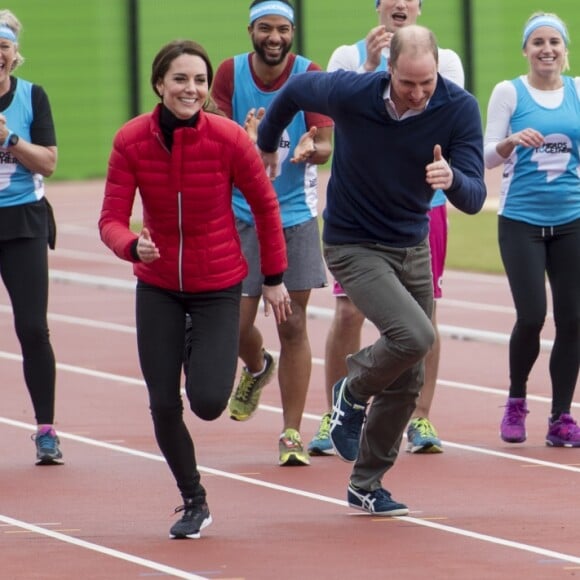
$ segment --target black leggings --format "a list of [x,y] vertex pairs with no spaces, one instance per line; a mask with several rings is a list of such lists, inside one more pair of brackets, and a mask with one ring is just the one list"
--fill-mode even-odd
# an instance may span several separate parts
[[574,394],[579,368],[580,342],[580,220],[553,227],[540,227],[499,216],[498,228],[500,252],[511,289],[517,317],[511,336],[509,350],[510,378],[509,397],[526,397],[528,377],[540,351],[540,333],[544,323],[547,310],[546,273],[551,287],[555,328],[555,339],[550,358],[550,374],[552,386],[552,417],[558,417],[562,412],[569,413]]
[[192,411],[200,418],[208,421],[217,419],[225,409],[234,384],[238,354],[241,283],[225,290],[193,294],[169,291],[138,282],[136,297],[136,315],[137,337],[140,364],[149,393],[150,408],[157,442],[176,480],[177,485],[183,497],[192,498],[197,503],[205,502],[205,491],[200,482],[193,441],[183,419],[183,405],[180,388],[185,338],[186,313],[191,317],[191,350],[188,366],[186,390]]
[[23,238],[0,242],[0,273],[11,300],[15,329],[22,349],[24,378],[31,398],[37,424],[52,424],[54,420],[55,378],[55,357],[50,341],[47,320],[48,292],[48,275],[47,238]]

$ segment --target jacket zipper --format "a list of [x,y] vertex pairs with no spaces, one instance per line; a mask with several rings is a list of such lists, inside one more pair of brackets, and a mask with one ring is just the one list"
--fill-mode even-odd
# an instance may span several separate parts
[[180,291],[183,291],[183,267],[182,269],[183,261],[183,239],[182,216],[182,193],[178,191],[178,221],[179,241],[178,264],[178,271],[179,285]]
[[[178,270],[178,282],[180,291],[183,291],[183,270],[182,266],[183,256],[183,241],[182,218],[182,206],[181,202],[182,198],[182,194],[179,190],[177,197],[178,209],[178,223],[179,239],[178,262],[177,266]],[[171,151],[167,147],[160,133],[155,133],[156,137],[164,149],[171,155]]]

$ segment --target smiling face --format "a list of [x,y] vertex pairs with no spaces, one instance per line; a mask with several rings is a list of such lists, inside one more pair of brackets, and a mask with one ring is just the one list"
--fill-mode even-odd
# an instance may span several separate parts
[[259,58],[268,66],[276,66],[282,63],[286,57],[292,46],[294,35],[294,28],[291,22],[285,17],[276,15],[268,15],[263,17],[256,19],[248,29],[254,49]]
[[10,76],[17,54],[17,46],[14,42],[0,37],[0,91],[2,94],[8,91],[10,87]]
[[398,29],[410,25],[415,24],[418,17],[421,13],[419,0],[381,0],[380,4],[377,9],[379,16],[380,24],[384,25],[389,32],[394,32]]
[[437,62],[432,52],[424,51],[418,54],[412,54],[408,52],[401,53],[394,66],[390,66],[391,78],[391,97],[400,115],[409,110],[423,111],[434,92],[437,84]]
[[189,119],[203,107],[209,92],[207,64],[200,56],[188,54],[182,54],[172,61],[165,75],[156,85],[157,92],[162,99],[163,104],[179,119]]
[[523,51],[528,60],[532,74],[543,76],[561,73],[565,66],[567,51],[564,40],[559,32],[555,29],[549,26],[541,26],[532,32],[528,38]]

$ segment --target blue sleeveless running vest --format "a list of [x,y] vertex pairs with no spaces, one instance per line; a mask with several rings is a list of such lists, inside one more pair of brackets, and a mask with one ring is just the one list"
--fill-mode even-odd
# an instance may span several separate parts
[[517,98],[516,107],[511,119],[510,128],[513,133],[532,127],[544,135],[544,143],[540,148],[517,147],[505,163],[502,183],[499,214],[509,218],[540,226],[552,226],[564,224],[580,218],[580,154],[579,150],[580,136],[580,101],[572,77],[564,76],[564,94],[561,105],[554,109],[543,107],[535,101],[520,78],[511,81],[515,86]]
[[[42,175],[33,174],[19,163],[10,152],[10,148],[0,147],[0,207],[6,207],[26,204],[37,201],[43,197],[44,191]],[[32,83],[19,78],[12,102],[3,112],[6,118],[9,129],[27,141],[30,141],[30,127],[33,121],[32,94]]]
[[[301,136],[307,131],[304,112],[300,111],[294,118],[290,124],[284,131],[278,148],[279,162],[279,173],[273,184],[277,194],[280,206],[283,226],[285,228],[303,223],[317,215],[317,166],[306,163],[291,164],[290,160]],[[248,110],[255,108],[264,107],[266,110],[278,91],[267,92],[259,89],[253,79],[249,63],[249,53],[234,56],[234,86],[232,107],[234,120],[243,127]],[[254,223],[250,208],[239,189],[234,188],[233,197],[233,206],[236,217],[247,223]],[[290,75],[308,71],[307,70],[312,61],[297,55]]]

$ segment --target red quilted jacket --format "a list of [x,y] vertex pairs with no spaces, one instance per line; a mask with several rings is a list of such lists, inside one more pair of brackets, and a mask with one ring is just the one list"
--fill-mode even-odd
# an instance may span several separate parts
[[[103,203],[99,221],[100,238],[120,258],[134,262],[134,273],[142,281],[165,289],[193,292],[217,290],[235,285],[245,278],[248,269],[237,234],[232,206],[232,185],[236,185],[244,194],[253,212],[260,242],[262,274],[269,275],[281,274],[287,267],[286,247],[283,235],[277,198],[256,149],[241,127],[229,119],[201,111],[195,127],[177,128],[174,132],[171,153],[165,146],[159,124],[160,104],[154,111],[131,120],[120,129],[115,137],[109,163]],[[160,258],[149,264],[136,261],[130,249],[138,235],[128,228],[137,189],[141,198],[143,210],[142,218],[161,254]]]

